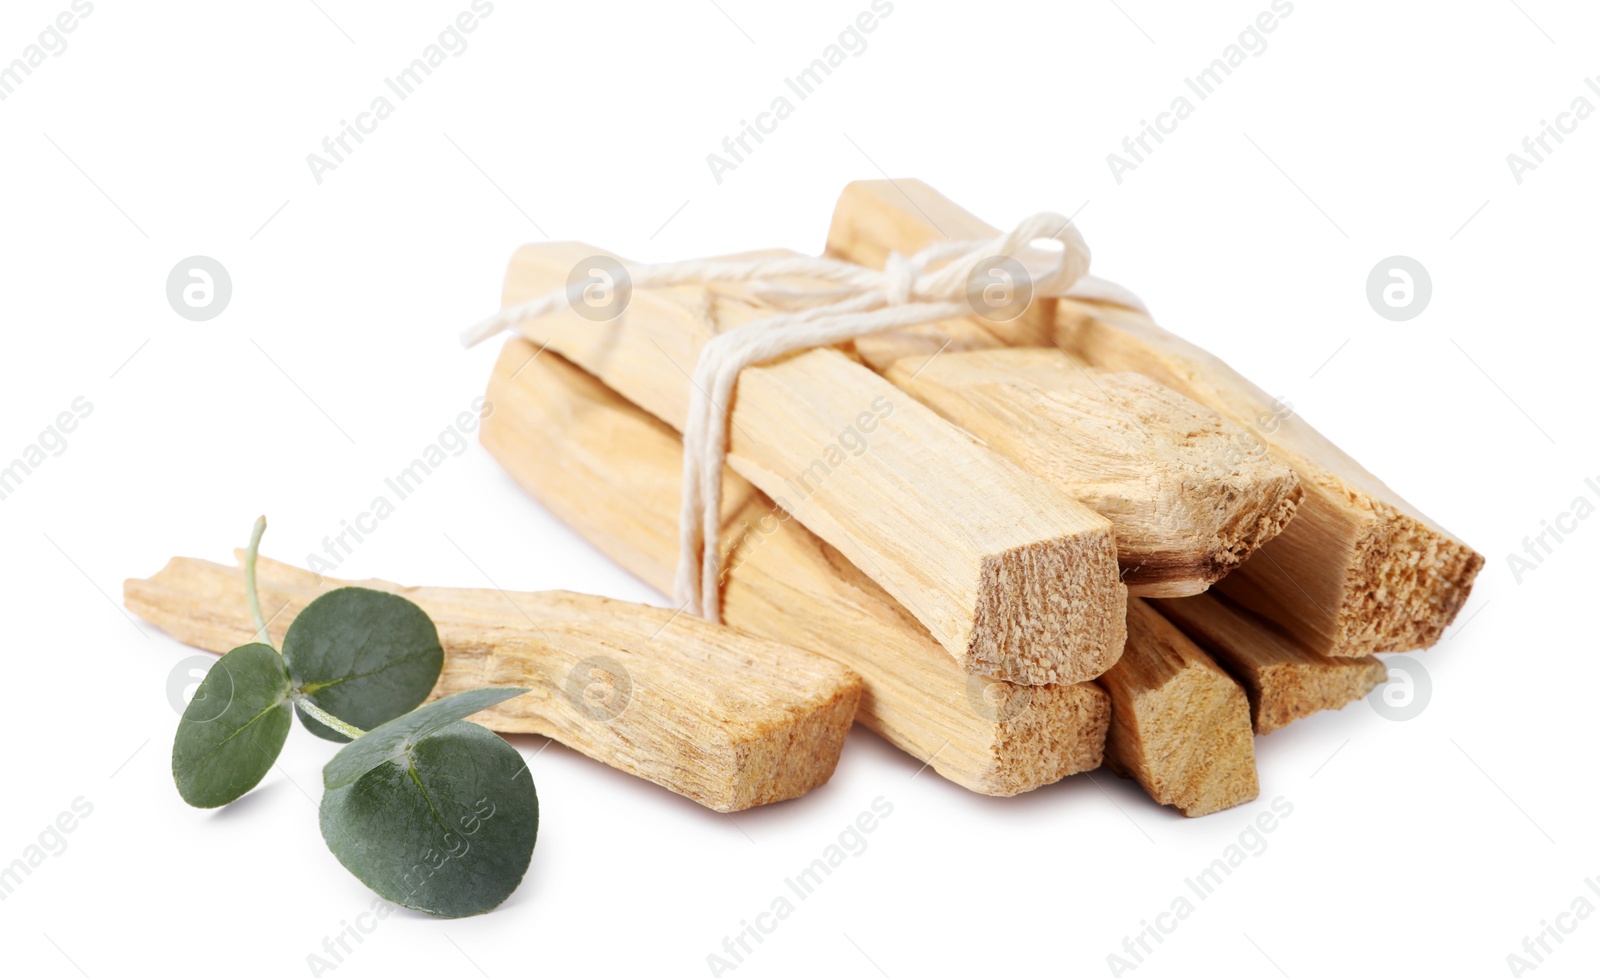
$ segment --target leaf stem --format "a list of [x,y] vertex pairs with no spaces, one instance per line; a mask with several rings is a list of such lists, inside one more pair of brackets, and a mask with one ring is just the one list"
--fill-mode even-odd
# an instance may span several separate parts
[[259,517],[255,522],[244,562],[246,593],[249,610],[257,630],[257,640],[263,644],[273,645],[261,612],[256,581],[256,567],[259,545],[266,528],[266,519],[264,515]]
[[309,697],[297,692],[292,696],[297,706],[325,725],[355,741],[365,735],[364,731],[340,719],[316,705]]

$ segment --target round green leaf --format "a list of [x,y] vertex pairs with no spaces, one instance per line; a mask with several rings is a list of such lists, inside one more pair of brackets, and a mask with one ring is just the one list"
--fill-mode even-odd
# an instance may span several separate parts
[[[443,652],[435,625],[421,608],[401,596],[365,588],[345,587],[317,597],[295,618],[284,638],[283,655],[296,688],[323,709],[357,728],[370,729],[409,712],[425,700],[439,678],[443,663]],[[340,742],[349,740],[298,709],[302,723],[319,737]]]
[[400,758],[410,747],[431,734],[481,711],[526,692],[524,688],[491,687],[471,690],[445,697],[371,730],[364,736],[340,750],[324,769],[324,783],[326,791],[343,787],[379,765]]
[[389,902],[445,917],[458,917],[487,912],[502,903],[519,885],[530,862],[537,834],[538,806],[533,781],[519,753],[492,731],[466,721],[456,721],[415,742],[403,756],[373,768],[354,781],[324,794],[319,822],[330,850],[351,873]]
[[218,807],[237,799],[258,784],[277,759],[291,726],[289,705],[290,679],[281,656],[267,644],[253,643],[233,649],[212,665],[184,712],[173,746],[172,767],[178,790],[188,804],[202,808]]

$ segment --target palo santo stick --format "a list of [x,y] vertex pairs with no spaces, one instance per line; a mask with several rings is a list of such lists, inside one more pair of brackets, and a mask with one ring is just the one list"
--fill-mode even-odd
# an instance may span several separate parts
[[[1292,516],[1302,494],[1296,474],[1242,427],[1141,375],[1085,369],[1055,347],[1008,348],[977,318],[947,320],[860,337],[853,342],[856,356],[887,379],[997,452],[1108,518],[1114,529],[1123,582],[1133,596],[1176,597],[1201,593],[1279,533]],[[784,283],[798,289],[826,287],[827,283],[789,278]],[[747,296],[739,285],[718,285],[717,291]],[[763,252],[759,257],[797,257],[793,253]]]
[[[1113,663],[1122,645],[1126,591],[1119,581],[1111,524],[1062,492],[982,448],[959,430],[835,349],[816,349],[743,371],[731,412],[729,460],[733,468],[875,579],[926,627],[966,671],[1027,684],[1075,682],[1097,676]],[[625,312],[609,323],[596,323],[569,309],[523,324],[523,333],[585,368],[638,405],[682,431],[697,354],[711,336],[767,314],[735,297],[715,296],[703,287],[636,290]],[[525,246],[511,259],[503,300],[512,305],[563,288],[571,270],[597,253],[586,245]]]
[[1273,623],[1217,595],[1209,593],[1186,598],[1153,602],[1158,611],[1175,624],[1244,686],[1250,702],[1255,733],[1263,735],[1320,710],[1337,709],[1363,697],[1388,678],[1383,661],[1371,656],[1353,659],[1326,657],[1310,651]]
[[[1054,342],[1081,362],[1103,369],[1141,373],[1252,430],[1299,475],[1306,494],[1293,521],[1255,557],[1218,585],[1227,595],[1285,627],[1317,654],[1350,658],[1432,645],[1465,602],[1484,558],[1431,521],[1296,415],[1284,417],[1276,401],[1214,356],[1160,328],[1145,315],[1115,306],[1060,300]],[[853,182],[840,197],[829,234],[830,253],[876,265],[890,249],[909,253],[936,239],[990,238],[996,231],[918,180]],[[1037,345],[1040,340],[1026,329],[995,325],[1008,342]],[[1260,419],[1273,420],[1273,430],[1263,432]]]
[[[988,795],[1014,795],[1100,765],[1110,713],[1108,695],[1093,684],[1022,686],[965,674],[919,623],[879,586],[737,475],[727,472],[724,481],[724,615],[733,626],[830,656],[863,677],[859,721],[957,785]],[[488,397],[496,407],[480,431],[483,444],[536,499],[632,573],[663,592],[670,588],[677,554],[677,507],[680,496],[681,441],[673,431],[591,376],[549,352],[531,360],[535,347],[515,339],[503,349],[489,384]]]
[[[1161,330],[1143,316],[1125,317],[1122,311],[1062,303],[1062,342],[1074,353],[1111,369],[1133,369],[1188,395],[1245,425],[1253,420],[1278,418],[1276,430],[1261,436],[1300,476],[1306,491],[1295,520],[1256,557],[1219,585],[1223,593],[1287,628],[1310,649],[1324,656],[1351,658],[1434,645],[1466,600],[1484,558],[1432,521],[1297,416],[1279,417],[1276,401],[1209,354]],[[1089,316],[1090,311],[1122,321],[1117,326]]]
[[1084,370],[1054,348],[1012,348],[900,359],[886,374],[891,381],[1023,468],[1061,487],[1113,523],[1124,581],[1131,595],[1178,597],[1203,592],[1281,530],[1293,514],[1302,490],[1289,467],[1268,457],[1263,446],[1241,428],[1141,375]]
[[[261,560],[257,578],[263,609],[277,610],[268,625],[279,645],[290,622],[317,595],[349,583],[403,595],[423,608],[435,622],[447,657],[434,697],[483,686],[525,686],[530,691],[476,717],[493,730],[546,735],[613,767],[656,783],[714,810],[730,812],[797,797],[829,780],[856,710],[861,688],[859,677],[826,658],[661,609],[569,592],[505,593],[495,590],[405,587],[381,581],[339,582],[285,564]],[[125,582],[126,607],[188,644],[219,653],[253,640],[255,633],[245,600],[242,569],[177,557],[151,579]]]
[[1152,798],[1193,818],[1252,801],[1258,794],[1249,703],[1242,688],[1175,627],[1140,598],[1129,601],[1128,645],[1117,665],[1099,680],[1113,698],[1113,719],[1107,742],[1106,764],[1120,775],[1136,779]]

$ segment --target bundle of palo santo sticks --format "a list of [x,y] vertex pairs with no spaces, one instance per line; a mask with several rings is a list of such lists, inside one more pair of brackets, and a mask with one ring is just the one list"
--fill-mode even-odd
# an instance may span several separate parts
[[[1258,796],[1253,739],[1320,710],[1341,708],[1386,681],[1380,654],[1431,646],[1463,605],[1483,559],[1224,363],[1124,306],[1078,299],[1037,299],[1008,322],[975,317],[900,328],[746,368],[729,409],[721,535],[721,626],[668,611],[568,593],[525,594],[359,583],[408,595],[437,620],[448,659],[436,695],[497,682],[534,690],[478,717],[497,731],[540,733],[724,812],[795,797],[828,780],[851,722],[858,721],[956,784],[989,795],[1014,795],[1105,764],[1187,816],[1216,812]],[[481,440],[520,485],[619,564],[666,594],[678,565],[684,429],[696,359],[711,336],[773,313],[754,292],[716,283],[636,290],[622,314],[605,323],[566,309],[525,323],[502,350],[489,382]],[[992,239],[998,233],[919,181],[852,183],[837,202],[827,254],[873,268],[939,240]],[[127,582],[128,606],[187,642],[221,652],[251,636],[238,570],[180,557],[153,579]],[[528,245],[513,256],[502,299],[508,307],[563,288],[576,264],[603,253],[585,244]],[[278,633],[318,593],[345,584],[268,561],[259,578]]]

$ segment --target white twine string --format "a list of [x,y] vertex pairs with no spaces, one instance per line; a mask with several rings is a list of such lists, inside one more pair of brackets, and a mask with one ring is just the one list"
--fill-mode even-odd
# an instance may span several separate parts
[[[802,257],[766,258],[741,261],[703,260],[624,266],[633,288],[655,288],[683,284],[743,283],[755,297],[781,305],[819,303],[756,320],[715,336],[703,346],[694,374],[689,410],[683,432],[684,460],[676,598],[687,611],[720,623],[720,566],[721,480],[728,444],[727,409],[737,378],[746,367],[806,349],[831,345],[880,331],[972,315],[976,311],[968,299],[968,280],[981,263],[1001,256],[1021,262],[1035,298],[1066,296],[1114,303],[1143,311],[1143,304],[1128,290],[1088,275],[1090,250],[1068,218],[1044,212],[1021,222],[1016,228],[992,240],[936,243],[909,257],[892,253],[882,271],[828,258]],[[505,309],[465,331],[460,338],[466,347],[555,311],[576,298],[563,289]],[[820,280],[834,287],[796,289],[777,281],[792,277]],[[1055,241],[1062,247],[1054,251],[1029,248],[1036,241]]]

